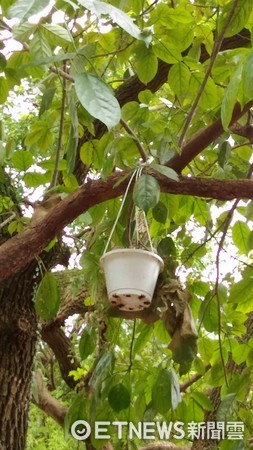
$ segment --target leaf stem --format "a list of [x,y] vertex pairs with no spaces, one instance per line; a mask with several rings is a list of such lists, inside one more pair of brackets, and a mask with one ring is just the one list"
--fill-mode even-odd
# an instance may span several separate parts
[[141,156],[143,161],[146,162],[147,160],[147,156],[143,147],[140,141],[134,132],[129,126],[122,118],[120,121],[120,122],[122,126],[128,133],[130,135],[134,138],[135,142]]

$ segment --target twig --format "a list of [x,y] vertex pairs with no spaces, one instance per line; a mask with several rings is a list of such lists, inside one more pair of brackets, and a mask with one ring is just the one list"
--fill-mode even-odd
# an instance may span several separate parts
[[130,347],[129,360],[129,364],[128,371],[130,374],[131,370],[133,363],[133,348],[135,336],[136,326],[136,320],[135,318],[133,325],[132,337]]
[[13,213],[5,220],[0,224],[0,229],[1,229],[10,222],[16,217],[16,213],[15,212],[11,212]]
[[120,122],[122,126],[128,133],[129,134],[134,138],[136,145],[142,158],[142,159],[144,162],[147,161],[147,157],[144,149],[140,141],[134,132],[122,118],[120,121]]
[[236,9],[239,0],[235,0],[232,7],[227,19],[215,43],[208,67],[204,78],[191,109],[185,123],[181,136],[180,136],[178,145],[181,147],[184,141],[185,136],[196,111],[199,101],[203,93],[211,72],[217,56],[220,50],[222,42],[228,27],[232,19]]
[[74,77],[73,77],[63,70],[54,66],[50,66],[49,69],[50,71],[55,73],[61,76],[62,78],[67,80],[70,81],[74,82]]
[[[58,139],[56,153],[56,157],[54,170],[52,180],[50,185],[50,189],[56,186],[58,178],[59,172],[60,157],[62,145],[63,132],[64,124],[65,103],[66,101],[66,78],[63,78],[62,91],[62,98],[61,107],[60,122]],[[64,69],[66,65],[66,63],[65,62],[64,65]]]
[[210,370],[211,366],[211,364],[209,364],[205,366],[204,372],[203,374],[199,374],[199,373],[193,375],[192,377],[185,381],[180,384],[180,391],[181,393],[186,391],[186,389],[192,385],[201,378],[202,378],[207,371]]

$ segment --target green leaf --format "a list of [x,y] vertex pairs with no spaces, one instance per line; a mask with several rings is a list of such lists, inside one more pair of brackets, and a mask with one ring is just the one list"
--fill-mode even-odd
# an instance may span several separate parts
[[128,15],[119,9],[112,5],[96,0],[79,0],[80,4],[91,11],[95,15],[100,18],[101,15],[109,15],[113,21],[123,29],[129,34],[136,39],[142,39],[141,31],[138,27]]
[[67,433],[69,430],[71,426],[75,421],[80,420],[86,420],[87,418],[87,410],[86,412],[87,404],[87,400],[85,396],[85,394],[83,390],[81,390],[74,398],[65,416],[64,423],[64,427]]
[[32,55],[32,59],[36,61],[37,59],[41,60],[46,59],[52,56],[52,52],[47,38],[43,29],[42,28],[38,28],[34,34],[33,37],[30,42],[30,51]]
[[171,88],[178,97],[182,100],[185,98],[188,92],[189,87],[189,83],[191,75],[190,71],[184,63],[180,62],[175,64],[171,67],[171,68],[169,72],[168,81]]
[[27,20],[29,17],[40,12],[41,11],[49,4],[49,0],[18,0],[10,9],[9,13],[11,18],[17,18],[23,21]]
[[230,157],[231,153],[231,146],[228,141],[224,141],[219,148],[218,159],[218,163],[220,166],[220,167],[224,168]]
[[76,137],[74,128],[71,124],[69,135],[67,146],[66,156],[67,164],[67,173],[69,174],[73,173],[75,167],[77,151],[78,143],[78,137]]
[[205,410],[209,411],[213,411],[213,406],[209,398],[203,393],[198,391],[195,391],[191,393],[192,398]]
[[159,201],[160,192],[160,188],[158,183],[155,178],[149,175],[144,174],[139,178],[135,184],[133,194],[133,198],[135,205],[145,212],[146,212],[150,209],[154,208],[154,207]]
[[156,56],[156,57],[161,59],[169,64],[174,64],[179,62],[182,58],[180,51],[174,46],[170,46],[166,45],[162,42],[161,42],[154,44],[153,51]]
[[47,272],[44,276],[40,284],[36,294],[35,301],[35,309],[37,314],[44,320],[49,321],[53,319],[56,315],[58,311],[60,303],[60,297],[56,278],[51,272]]
[[89,329],[84,329],[79,344],[79,348],[80,356],[82,360],[86,359],[89,355],[93,353],[96,347],[97,341],[97,334],[95,329],[93,328],[87,328]]
[[168,370],[163,368],[159,373],[157,378],[153,386],[152,391],[152,402],[155,409],[161,414],[165,414],[171,409],[175,409],[181,400],[180,387],[177,376],[173,369]]
[[218,310],[216,298],[214,298],[212,292],[208,292],[205,297],[204,301],[200,303],[202,304],[201,305],[199,309],[199,321],[204,324],[203,325],[207,331],[212,332],[217,331],[218,329]]
[[221,107],[221,114],[222,124],[225,130],[227,129],[229,125],[231,120],[234,107],[237,100],[237,96],[239,91],[239,89],[241,82],[242,70],[242,66],[243,65],[239,64],[236,70],[231,78],[229,83],[226,89],[224,98],[223,99]]
[[133,351],[135,353],[139,353],[151,338],[151,337],[153,333],[152,327],[150,325],[146,325],[140,333],[137,338],[134,342]]
[[52,102],[56,91],[56,88],[48,88],[43,94],[42,98],[39,112],[39,116],[40,116],[51,107]]
[[248,101],[253,99],[253,53],[250,53],[246,59],[243,65],[242,70],[242,86],[243,94],[247,102]]
[[25,171],[34,163],[34,159],[32,155],[29,151],[25,150],[18,150],[13,154],[12,159],[13,167],[21,171]]
[[147,48],[144,44],[139,44],[139,45],[136,51],[136,56],[135,65],[137,74],[139,79],[145,84],[146,84],[152,80],[155,76],[157,72],[158,66],[158,60],[151,47]]
[[42,26],[44,30],[46,30],[53,41],[54,42],[60,39],[61,40],[72,43],[73,41],[73,39],[70,33],[67,29],[55,24],[43,24]]
[[177,173],[172,169],[163,165],[152,163],[150,167],[151,167],[158,172],[163,175],[170,179],[174,180],[175,181],[179,181],[179,178]]
[[248,252],[247,241],[250,233],[250,229],[246,223],[241,221],[237,221],[234,225],[232,229],[232,236],[234,244],[236,245],[240,252],[244,254],[248,254]]
[[230,420],[232,416],[233,412],[235,408],[236,398],[236,393],[228,393],[222,400],[219,406],[218,410],[216,414],[216,420],[219,421],[225,422]]
[[46,175],[44,174],[32,172],[29,172],[24,175],[24,182],[25,182],[27,187],[39,187],[37,186],[43,185],[49,181],[50,181]]
[[[253,8],[252,0],[239,0],[234,11],[232,18],[229,23],[229,25],[225,33],[225,37],[233,36],[241,31],[245,25],[248,21]],[[218,27],[218,33],[220,33],[228,19],[228,17],[234,4],[234,0],[230,0],[224,7],[220,12],[219,16]]]
[[176,254],[176,248],[174,242],[172,238],[168,236],[164,238],[160,241],[157,250],[158,248],[158,253],[162,256],[167,256],[167,257],[171,255],[175,256]]
[[121,383],[120,383],[111,388],[111,389],[108,394],[108,400],[110,405],[115,412],[119,412],[122,410],[127,409],[130,405],[130,394],[127,388]]
[[163,368],[159,373],[155,383],[152,389],[152,402],[154,407],[159,413],[164,414],[170,410],[172,405],[171,404],[171,385],[172,381],[171,372]]
[[48,149],[52,143],[53,137],[51,133],[50,125],[47,121],[43,120],[38,120],[32,125],[31,129],[25,138],[25,145],[32,147],[33,146],[37,146],[41,151],[48,150]]
[[78,99],[86,110],[94,117],[98,119],[106,125],[109,129],[118,124],[120,120],[121,113],[119,104],[112,91],[100,78],[95,75],[82,72],[75,77],[75,87]]
[[168,216],[168,210],[166,206],[161,202],[160,202],[153,208],[152,212],[154,219],[159,223],[165,224],[167,220]]
[[6,78],[0,75],[0,104],[4,104],[8,96],[9,90],[8,82],[7,82]]

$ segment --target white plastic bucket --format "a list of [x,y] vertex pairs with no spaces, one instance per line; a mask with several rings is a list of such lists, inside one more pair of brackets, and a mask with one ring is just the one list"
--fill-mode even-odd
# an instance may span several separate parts
[[150,306],[159,273],[163,270],[164,264],[162,258],[153,252],[139,249],[116,249],[104,254],[101,258],[100,262],[105,274],[106,285],[109,299],[112,306],[116,306],[122,310],[129,311],[138,311]]

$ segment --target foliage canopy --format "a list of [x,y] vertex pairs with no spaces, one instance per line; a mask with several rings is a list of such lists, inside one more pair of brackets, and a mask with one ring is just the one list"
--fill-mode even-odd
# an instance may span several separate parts
[[[1,234],[0,261],[2,283],[37,258],[38,271],[32,287],[36,310],[42,329],[36,361],[36,373],[43,373],[49,406],[53,401],[58,414],[43,406],[41,384],[34,375],[33,401],[68,431],[75,420],[140,421],[167,421],[200,422],[210,420],[243,422],[245,426],[245,441],[225,440],[218,444],[221,449],[242,449],[252,434],[251,376],[253,361],[252,301],[253,293],[252,221],[253,217],[252,158],[253,53],[252,44],[253,9],[252,0],[154,0],[78,0],[2,0],[0,22],[1,47],[0,60],[0,228]],[[165,269],[159,280],[151,308],[135,313],[125,312],[109,306],[99,262],[121,206],[122,211],[112,236],[111,247],[137,245],[148,246],[142,210],[147,221],[153,244],[165,262]],[[47,263],[51,256],[66,252],[69,265],[59,256],[62,272],[50,272]],[[130,443],[126,434],[120,443],[112,436],[114,448],[135,448],[143,444],[137,439]],[[91,435],[91,448],[99,448],[106,443]],[[28,444],[34,440],[30,433]]]

